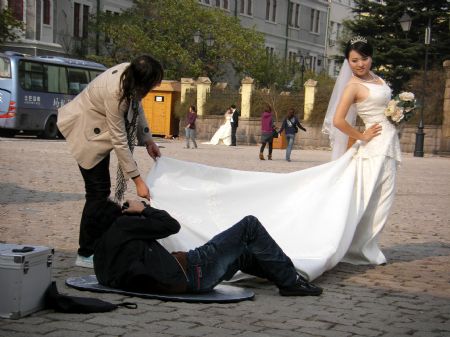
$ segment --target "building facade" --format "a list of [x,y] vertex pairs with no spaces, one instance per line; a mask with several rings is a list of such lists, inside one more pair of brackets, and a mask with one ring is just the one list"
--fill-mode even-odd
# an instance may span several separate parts
[[6,42],[0,48],[3,51],[9,50],[34,55],[82,55],[88,52],[87,47],[87,39],[95,36],[95,32],[89,32],[89,20],[91,14],[95,14],[101,11],[108,11],[114,13],[119,13],[124,10],[130,8],[133,4],[133,0],[0,0],[0,9],[8,7],[17,19],[23,22],[25,28],[20,41]]
[[325,44],[327,33],[328,11],[328,1],[324,0],[199,0],[200,4],[214,8],[220,8],[231,15],[238,17],[243,27],[250,28],[254,27],[258,31],[264,34],[267,54],[276,54],[281,57],[287,59],[290,63],[299,62],[308,69],[320,72],[325,68]]
[[339,43],[345,33],[343,23],[344,20],[351,20],[355,17],[352,11],[355,6],[354,0],[331,0],[329,10],[329,20],[326,51],[327,65],[327,72],[329,76],[336,77],[339,73],[342,62],[341,60],[343,55]]

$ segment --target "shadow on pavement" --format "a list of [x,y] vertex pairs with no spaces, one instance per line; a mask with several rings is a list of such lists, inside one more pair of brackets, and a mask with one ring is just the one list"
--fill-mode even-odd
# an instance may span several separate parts
[[0,189],[2,192],[0,195],[0,204],[13,204],[18,203],[22,204],[25,202],[55,202],[72,201],[76,201],[84,199],[84,193],[72,193],[58,192],[42,191],[25,188],[15,184],[5,183],[0,183]]

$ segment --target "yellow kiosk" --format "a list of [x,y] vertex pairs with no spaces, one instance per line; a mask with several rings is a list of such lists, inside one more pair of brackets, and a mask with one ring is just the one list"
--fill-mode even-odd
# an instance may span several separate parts
[[179,134],[179,120],[175,117],[174,112],[175,103],[180,99],[181,87],[179,81],[173,81],[163,80],[160,85],[156,87],[145,96],[142,101],[142,104],[147,121],[151,129],[153,135],[165,136],[166,138],[170,138]]

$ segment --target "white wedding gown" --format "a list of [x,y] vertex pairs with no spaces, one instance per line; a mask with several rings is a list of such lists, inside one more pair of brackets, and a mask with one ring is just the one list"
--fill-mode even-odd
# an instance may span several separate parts
[[401,159],[397,130],[384,116],[384,109],[392,94],[388,85],[367,84],[370,92],[366,100],[355,105],[359,114],[368,127],[374,123],[382,124],[382,133],[368,143],[357,142],[339,159],[322,165],[291,173],[268,173],[241,171],[214,167],[162,157],[157,162],[147,179],[153,198],[154,207],[166,210],[181,223],[181,232],[161,241],[170,250],[189,250],[204,243],[222,230],[226,229],[247,215],[255,215],[291,259],[298,270],[312,280],[342,261],[358,264],[380,264],[387,261],[378,247],[377,238],[385,223],[393,200],[397,164]]
[[231,118],[231,114],[225,116],[225,123],[219,127],[219,128],[215,133],[209,142],[204,143],[204,144],[217,145],[221,142],[223,142],[223,144],[228,146],[231,145],[231,124],[230,122]]

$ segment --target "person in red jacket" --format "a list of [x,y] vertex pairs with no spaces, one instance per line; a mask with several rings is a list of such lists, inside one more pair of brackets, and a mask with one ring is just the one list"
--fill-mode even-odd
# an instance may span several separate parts
[[271,105],[266,104],[265,110],[262,114],[261,119],[261,143],[260,152],[259,156],[260,160],[264,160],[264,156],[263,154],[266,144],[268,144],[268,160],[272,160],[273,138],[274,123],[273,118]]

